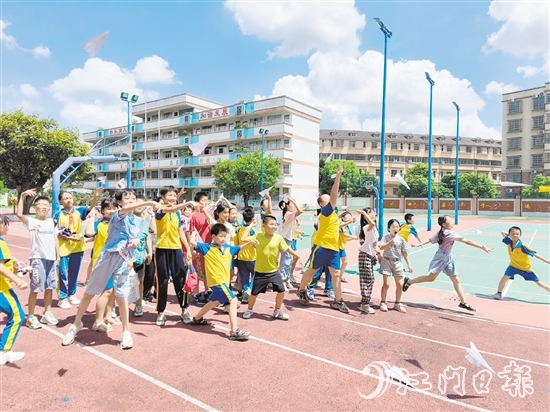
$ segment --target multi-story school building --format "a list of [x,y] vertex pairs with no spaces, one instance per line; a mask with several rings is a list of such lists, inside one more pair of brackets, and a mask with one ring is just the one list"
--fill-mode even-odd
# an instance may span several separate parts
[[531,184],[535,175],[541,173],[546,176],[550,175],[550,81],[543,86],[503,94],[502,107],[502,127],[503,155],[502,180],[516,183]]
[[[217,160],[235,159],[244,153],[262,150],[262,136],[259,129],[267,130],[264,144],[265,156],[279,157],[281,164],[281,178],[276,187],[281,195],[288,193],[300,203],[307,203],[314,197],[318,187],[319,134],[321,111],[291,98],[284,96],[226,106],[188,94],[183,94],[134,105],[132,109],[132,117],[140,119],[132,124],[132,144],[131,187],[149,198],[155,197],[159,188],[165,185],[172,185],[186,188],[189,198],[199,191],[205,191],[215,198],[221,193],[214,185],[213,170]],[[120,155],[128,145],[127,125],[106,130],[102,129],[84,134],[83,141],[96,145],[94,155]],[[114,189],[118,180],[125,177],[127,162],[94,164],[95,178],[106,176],[105,188]],[[200,156],[192,156],[188,145],[200,142],[209,143]],[[84,187],[90,189],[98,185],[97,181],[84,183]]]
[[[320,157],[325,158],[332,154],[332,159],[350,160],[355,162],[360,172],[367,172],[380,177],[380,157],[381,141],[379,132],[343,130],[320,130]],[[419,163],[428,164],[428,136],[419,134],[387,133],[385,141],[385,195],[391,196],[396,194],[398,185],[395,175],[399,173],[404,176],[407,168]],[[459,164],[459,173],[474,172],[487,175],[496,185],[501,181],[501,141],[491,139],[473,138],[461,136],[459,140],[458,160]],[[438,183],[445,174],[454,174],[456,161],[456,136],[432,135],[432,169],[434,182]]]

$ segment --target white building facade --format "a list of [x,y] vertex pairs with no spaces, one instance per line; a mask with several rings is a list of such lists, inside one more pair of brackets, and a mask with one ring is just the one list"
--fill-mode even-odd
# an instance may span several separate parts
[[[235,159],[247,152],[261,151],[262,147],[260,129],[269,130],[265,137],[265,157],[270,155],[280,159],[281,177],[276,186],[281,196],[287,193],[302,204],[311,201],[318,189],[319,138],[321,111],[291,98],[284,96],[226,106],[187,94],[183,94],[132,106],[132,117],[140,119],[132,124],[132,145],[131,188],[149,198],[155,197],[162,186],[169,185],[186,188],[188,200],[198,191],[205,191],[214,199],[221,193],[214,185],[213,170],[218,160]],[[97,146],[94,155],[120,155],[128,143],[127,125],[107,130],[100,130],[83,134],[83,141]],[[105,188],[114,189],[119,179],[126,177],[126,162],[94,164],[95,179],[106,176]],[[188,145],[201,142],[209,143],[201,155],[192,157]],[[99,183],[95,181],[84,183],[84,188],[96,188]]]

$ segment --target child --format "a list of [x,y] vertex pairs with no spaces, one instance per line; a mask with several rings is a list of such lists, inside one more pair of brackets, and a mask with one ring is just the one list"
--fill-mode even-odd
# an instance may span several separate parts
[[451,230],[454,226],[450,216],[446,215],[438,217],[438,222],[440,229],[437,233],[427,240],[415,246],[422,246],[429,243],[438,243],[439,247],[429,266],[430,274],[412,279],[405,277],[403,285],[403,292],[407,291],[410,286],[417,283],[429,282],[433,282],[442,271],[449,276],[458,295],[460,300],[459,307],[470,311],[476,310],[467,303],[456,269],[456,265],[451,253],[455,241],[459,241],[473,247],[481,249],[487,253],[491,253],[494,249],[488,248],[473,241],[464,238],[459,234]]
[[[293,198],[289,197],[287,203],[283,200],[279,202],[279,207],[282,211],[282,223],[280,227],[279,233],[283,238],[288,246],[290,247],[292,243],[297,224],[297,219],[303,212]],[[292,289],[292,281],[296,283],[293,275],[293,258],[287,247],[287,251],[281,253],[280,264],[280,273],[285,284],[288,289]],[[265,223],[262,223],[262,231],[265,235],[264,229],[266,228]]]
[[399,222],[395,219],[389,219],[387,226],[389,233],[382,238],[379,250],[383,251],[383,258],[380,270],[383,276],[383,283],[381,291],[381,296],[380,311],[387,312],[388,310],[386,302],[387,293],[390,285],[390,276],[394,275],[396,286],[396,296],[394,309],[402,313],[406,313],[406,307],[400,302],[403,289],[403,278],[404,272],[401,259],[404,258],[407,264],[409,273],[414,273],[408,257],[407,246],[403,238],[398,235],[400,227]]
[[135,193],[130,189],[121,189],[115,194],[115,198],[120,208],[113,215],[110,222],[105,245],[92,272],[89,283],[76,315],[75,320],[64,337],[62,342],[63,346],[71,345],[74,341],[77,334],[83,327],[82,318],[94,296],[102,293],[110,277],[113,276],[115,299],[119,308],[123,331],[120,344],[121,349],[129,349],[133,347],[133,340],[129,328],[129,314],[127,298],[129,293],[129,271],[134,248],[139,244],[140,219],[131,212],[137,208],[145,206],[152,206],[156,212],[162,206],[155,202],[136,203]]
[[359,256],[358,260],[359,266],[359,274],[361,297],[360,311],[369,314],[375,314],[374,310],[370,305],[371,301],[372,289],[375,281],[373,268],[376,262],[377,256],[380,252],[378,246],[379,233],[376,227],[376,213],[369,207],[356,211],[361,215],[360,224],[360,231],[358,236],[361,243],[359,250]]
[[96,205],[97,201],[103,191],[102,187],[95,190],[90,206],[73,207],[74,200],[72,194],[66,191],[61,191],[59,195],[59,200],[62,207],[52,218],[58,227],[67,227],[73,235],[65,236],[59,235],[59,240],[60,262],[59,267],[60,285],[58,306],[63,309],[70,309],[72,304],[77,305],[81,302],[76,296],[77,282],[79,271],[86,245],[82,235],[82,222],[86,216]]
[[[27,320],[27,326],[33,330],[41,328],[42,323],[49,325],[57,325],[58,321],[51,312],[53,293],[57,288],[57,265],[59,257],[59,245],[55,230],[53,219],[46,217],[51,209],[49,199],[43,196],[36,197],[36,189],[30,189],[22,193],[18,204],[17,217],[29,230],[31,241],[31,250],[29,258],[29,263],[33,268],[30,285],[31,291],[28,297],[28,306],[29,316]],[[27,217],[23,214],[23,206],[28,197],[34,197],[35,218]],[[44,313],[39,322],[35,314],[36,301],[39,292],[44,292]]]
[[13,273],[13,261],[9,250],[2,236],[6,235],[9,228],[10,220],[4,215],[0,215],[0,313],[7,314],[6,325],[1,335],[0,344],[0,365],[17,362],[25,356],[25,352],[15,352],[11,350],[19,331],[23,325],[25,320],[24,310],[10,284],[11,282],[15,283],[19,290],[23,290],[28,287],[27,283]]
[[191,245],[200,253],[205,257],[206,276],[212,291],[211,301],[206,304],[192,319],[192,325],[209,325],[210,323],[203,316],[215,307],[229,303],[229,321],[231,329],[229,339],[241,341],[248,340],[249,334],[245,331],[238,328],[237,319],[237,299],[226,282],[229,276],[231,262],[233,255],[239,253],[241,250],[259,243],[256,241],[252,241],[240,246],[231,246],[225,243],[227,235],[227,229],[225,225],[217,223],[211,227],[212,244],[197,243],[195,239],[195,233],[191,237]]
[[175,291],[181,310],[181,318],[184,323],[190,323],[192,318],[188,310],[189,302],[189,295],[183,289],[187,274],[187,267],[182,249],[182,243],[187,252],[186,257],[187,263],[191,263],[191,252],[186,235],[181,224],[180,210],[193,202],[176,205],[177,195],[175,186],[164,186],[160,191],[161,199],[163,203],[162,210],[157,212],[155,217],[158,236],[156,249],[157,269],[157,314],[156,326],[163,326],[167,320],[164,313],[167,303],[168,286],[171,275]]
[[[238,274],[243,293],[242,303],[247,303],[251,290],[252,279],[253,279],[255,268],[255,263],[257,256],[256,248],[247,248],[239,252],[237,262]],[[241,239],[245,231],[252,225],[249,231],[250,237],[255,235],[254,227],[256,223],[254,219],[255,215],[254,211],[252,207],[246,207],[242,213],[244,224],[244,226],[239,227],[234,239],[234,244],[238,246],[244,243]]]
[[409,236],[412,235],[417,239],[419,243],[423,243],[422,242],[414,226],[413,227],[414,221],[414,215],[410,213],[406,213],[404,217],[406,223],[403,225],[401,227],[398,234],[404,239],[407,244],[408,242]]
[[520,239],[522,232],[520,228],[516,226],[512,226],[507,233],[501,232],[503,238],[502,242],[507,245],[507,248],[510,259],[510,263],[498,285],[498,290],[493,298],[498,300],[502,299],[502,292],[506,284],[511,278],[513,281],[516,274],[521,276],[527,281],[533,281],[540,287],[550,292],[550,286],[540,281],[536,274],[532,270],[531,263],[529,257],[534,257],[550,265],[550,260],[544,258],[538,255],[535,251],[524,245]]
[[[202,191],[196,193],[194,197],[197,206],[195,208],[190,220],[190,224],[188,236],[195,232],[199,235],[200,241],[210,245],[212,239],[210,231],[210,225],[209,221],[203,213],[202,209],[207,207],[209,202],[207,193]],[[198,284],[193,297],[196,303],[203,304],[207,303],[210,295],[206,278],[204,256],[201,255],[193,251],[193,265],[195,269],[198,280],[203,282],[204,286],[204,289],[203,293],[199,293],[199,288]]]
[[[149,235],[151,228],[152,216],[145,211],[145,205],[134,210],[134,214],[142,219],[142,224],[139,236],[140,243],[136,248],[134,252],[133,263],[133,268],[138,278],[139,284],[139,297],[135,304],[133,315],[135,317],[143,317],[144,276],[147,265],[151,264],[153,253],[152,239]],[[136,203],[142,203],[146,202],[145,196],[139,193],[136,197]]]
[[285,239],[280,235],[275,233],[277,230],[277,222],[275,217],[271,216],[266,216],[263,221],[263,232],[250,237],[250,227],[255,226],[255,222],[246,228],[242,236],[241,241],[246,242],[253,240],[258,241],[257,252],[257,257],[252,291],[250,293],[248,304],[248,308],[243,315],[243,319],[249,319],[253,313],[253,308],[258,295],[267,291],[268,284],[273,284],[273,291],[277,293],[275,301],[275,309],[272,316],[276,319],[289,320],[289,315],[283,312],[281,308],[284,299],[285,287],[283,279],[279,269],[277,260],[279,252],[283,253],[286,252],[291,256],[294,262],[298,261],[299,256],[291,249]]
[[347,279],[345,279],[345,270],[347,267],[348,261],[346,251],[346,247],[348,240],[356,240],[358,237],[353,236],[348,224],[355,223],[355,218],[352,217],[351,213],[345,211],[340,216],[341,222],[339,230],[339,244],[341,263],[341,281],[347,284]]

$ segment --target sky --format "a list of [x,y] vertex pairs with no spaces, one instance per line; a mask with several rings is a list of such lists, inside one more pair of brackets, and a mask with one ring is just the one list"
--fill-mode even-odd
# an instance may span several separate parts
[[[393,34],[387,45],[388,60],[386,128],[387,133],[428,133],[430,85],[423,74],[427,71],[433,80],[433,134],[452,136],[456,134],[456,112],[453,101],[460,106],[460,132],[462,136],[501,139],[502,93],[543,86],[549,80],[550,26],[550,1],[406,1],[260,1],[48,1],[2,0],[0,4],[1,86],[0,108],[2,112],[20,109],[56,119],[61,126],[77,128],[82,132],[125,125],[127,121],[127,105],[118,98],[122,91],[139,95],[139,102],[185,93],[193,94],[224,105],[282,95],[287,95],[323,110],[321,128],[380,131],[384,50],[384,36],[374,19],[378,16]],[[87,40],[108,31],[108,36],[96,56],[91,58],[83,48]]]

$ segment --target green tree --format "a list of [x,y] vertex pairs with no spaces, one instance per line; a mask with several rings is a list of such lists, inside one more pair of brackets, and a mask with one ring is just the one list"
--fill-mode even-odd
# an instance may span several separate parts
[[533,181],[531,185],[524,187],[523,188],[521,193],[523,198],[546,198],[546,199],[550,198],[550,192],[543,193],[539,192],[539,186],[550,186],[550,176],[544,176],[541,174],[537,174]]
[[[260,192],[261,152],[258,151],[254,153],[247,153],[234,160],[229,159],[217,162],[213,171],[214,183],[225,195],[238,195],[243,196],[245,205],[248,206],[248,202],[250,198],[255,196]],[[281,173],[279,159],[270,155],[264,158],[264,189],[276,184],[280,177]]]
[[320,194],[326,193],[330,193],[331,191],[334,180],[331,176],[335,174],[340,164],[344,167],[344,172],[340,179],[339,194],[340,196],[346,194],[351,195],[353,191],[358,190],[360,186],[360,175],[356,165],[353,161],[341,160],[334,160],[325,164],[324,159],[320,159],[319,170],[319,186]]
[[399,183],[397,194],[398,196],[415,197],[427,197],[428,178],[427,180],[428,172],[428,166],[422,163],[418,163],[411,167],[406,170],[404,178],[410,188],[410,190],[403,185]]
[[[52,174],[68,157],[84,156],[89,148],[79,140],[79,133],[76,129],[60,128],[57,122],[51,118],[45,119],[41,118],[36,114],[27,115],[21,110],[10,112],[3,112],[0,121],[0,177],[5,183],[7,187],[16,189],[19,197],[23,191],[33,188],[41,189]],[[72,177],[70,181],[83,180],[91,169],[88,164],[84,164]],[[23,210],[27,213],[32,199],[29,199]]]
[[475,196],[483,198],[496,198],[499,194],[495,185],[489,177],[485,173],[469,172],[471,173],[459,174],[459,197],[469,198]]

